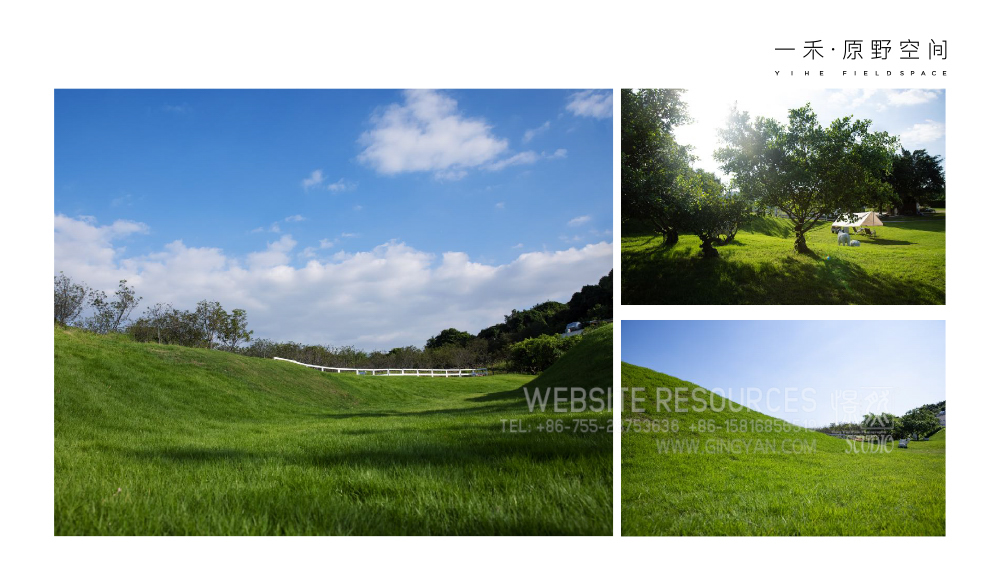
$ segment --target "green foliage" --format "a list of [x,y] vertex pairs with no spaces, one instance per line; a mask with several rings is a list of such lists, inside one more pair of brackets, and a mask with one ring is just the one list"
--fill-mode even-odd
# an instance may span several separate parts
[[686,105],[679,97],[684,90],[655,89],[626,90],[621,91],[621,144],[622,208],[624,221],[643,221],[654,225],[667,243],[676,241],[678,214],[684,210],[683,196],[677,183],[678,179],[689,172],[691,159],[687,147],[678,144],[672,133],[676,126],[690,122]]
[[[528,413],[521,387],[533,378],[514,374],[471,378],[370,377],[324,373],[297,365],[204,349],[141,343],[57,327],[54,338],[54,531],[55,535],[611,535],[613,465],[612,432],[504,432],[499,421],[517,419],[531,429],[552,420],[572,429],[577,420],[596,419],[603,430],[612,424],[612,413]],[[586,367],[611,377],[611,364]]]
[[562,337],[550,335],[542,335],[537,337],[523,340],[510,347],[510,363],[512,371],[523,373],[537,374],[553,365],[560,356],[581,341],[581,336]]
[[[280,357],[314,365],[354,368],[460,368],[483,367],[494,369],[507,365],[510,344],[527,338],[562,332],[567,322],[610,319],[613,313],[613,284],[610,272],[595,285],[587,285],[573,295],[568,305],[552,301],[539,304],[525,311],[513,310],[504,322],[483,330],[478,337],[450,327],[428,340],[423,351],[412,346],[385,351],[366,352],[349,347],[320,346],[260,339],[250,341],[254,331],[248,329],[247,312],[241,308],[228,313],[218,301],[201,300],[194,311],[179,310],[166,302],[148,306],[142,317],[128,327],[127,331],[136,341],[210,348],[219,348],[255,357]],[[102,292],[94,298],[98,313],[88,320],[87,327],[97,332],[113,332],[118,308],[108,303]],[[60,314],[60,299],[65,304],[74,289],[72,280],[56,278],[56,313]],[[116,295],[119,302],[131,304],[124,318],[140,301],[122,280],[122,287]]]
[[688,148],[677,143],[672,132],[673,127],[689,121],[684,103],[680,101],[681,90],[622,90],[622,190],[623,216],[625,220],[653,225],[668,246],[677,242],[679,232],[692,232],[702,240],[702,254],[706,257],[719,256],[713,245],[729,243],[749,214],[750,204],[741,194],[726,189],[716,176],[690,166],[694,159],[688,153]]
[[92,291],[90,295],[90,305],[94,312],[83,322],[89,330],[102,334],[117,332],[126,325],[131,313],[138,307],[141,297],[136,296],[134,288],[127,286],[127,280],[120,280],[119,289],[113,294],[113,298],[109,298],[104,291]]
[[614,296],[613,291],[613,271],[602,277],[596,285],[586,285],[579,291],[573,294],[564,311],[552,317],[553,322],[560,323],[562,327],[570,322],[578,322],[611,319],[613,315]]
[[217,302],[204,300],[198,303],[195,311],[178,310],[169,304],[159,303],[148,307],[143,316],[129,327],[128,332],[137,342],[155,342],[163,344],[176,344],[184,346],[212,348],[219,346],[230,351],[238,351],[241,343],[249,341],[254,331],[248,329],[248,320],[246,310],[236,309],[230,314]]
[[246,329],[248,324],[246,311],[242,309],[234,309],[232,313],[225,316],[220,333],[220,337],[223,347],[230,351],[236,351],[240,343],[249,341],[254,331]]
[[212,349],[215,345],[215,340],[221,335],[227,322],[227,314],[218,301],[213,302],[206,300],[201,300],[197,305],[194,313],[197,319],[197,326],[201,333],[205,339],[205,346]]
[[945,193],[945,180],[941,156],[931,156],[923,148],[912,152],[901,148],[901,152],[893,156],[891,172],[888,179],[902,205],[904,212],[913,213],[917,212],[916,206],[918,202],[929,203],[933,200],[943,200]]
[[541,303],[522,311],[512,310],[510,314],[504,316],[504,322],[489,327],[479,332],[478,337],[487,341],[490,352],[500,355],[506,355],[511,345],[522,340],[546,334],[556,334],[562,332],[568,322],[569,315],[578,313],[586,304],[587,297],[581,295],[578,299],[572,314],[568,305],[552,301]]
[[54,322],[64,325],[70,325],[82,312],[88,295],[92,291],[84,284],[79,284],[74,282],[62,272],[54,278]]
[[[559,356],[557,361],[543,371],[540,376],[524,386],[530,388],[550,388],[554,387],[596,389],[607,391],[613,387],[613,372],[604,368],[613,365],[614,336],[613,325],[609,323],[593,329],[588,329],[581,335],[567,338],[562,340],[580,339],[576,343]],[[606,397],[609,401],[613,397]]]
[[439,348],[446,346],[464,346],[475,337],[467,332],[458,330],[453,328],[443,329],[437,336],[428,339],[424,348],[429,349]]
[[739,228],[750,218],[750,205],[744,195],[727,190],[715,175],[700,169],[690,171],[678,179],[679,193],[683,202],[679,205],[675,224],[683,231],[695,234],[701,241],[702,257],[717,257],[719,252],[712,245],[721,245],[733,241]]
[[899,419],[899,430],[896,437],[907,437],[914,436],[920,438],[927,437],[938,431],[941,427],[940,421],[937,417],[937,413],[943,408],[943,403],[939,409],[936,405],[926,405],[913,409],[909,411]]
[[723,163],[722,170],[732,175],[731,187],[759,205],[778,209],[792,219],[796,235],[794,247],[798,253],[808,252],[804,235],[825,216],[859,210],[867,205],[877,205],[892,197],[891,187],[884,181],[891,169],[897,139],[884,132],[869,131],[871,121],[845,117],[836,119],[827,127],[822,126],[808,103],[804,107],[790,110],[788,125],[771,118],[751,119],[748,113],[732,110],[727,128],[719,132],[725,146],[715,151],[715,158]]

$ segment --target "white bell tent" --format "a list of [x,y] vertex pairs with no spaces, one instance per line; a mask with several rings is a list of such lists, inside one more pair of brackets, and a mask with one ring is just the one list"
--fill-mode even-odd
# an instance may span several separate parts
[[867,227],[884,226],[874,211],[867,211],[869,212],[855,213],[851,213],[847,214],[847,220],[835,221],[832,226],[835,227]]

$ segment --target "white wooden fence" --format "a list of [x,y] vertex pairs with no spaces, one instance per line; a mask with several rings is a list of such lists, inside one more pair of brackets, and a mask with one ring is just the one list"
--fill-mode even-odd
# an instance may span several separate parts
[[358,375],[391,376],[443,377],[472,377],[489,375],[488,369],[484,368],[449,369],[406,369],[344,368],[320,366],[302,363],[297,361],[278,357],[274,357],[273,359],[292,363],[325,372],[344,373],[352,373]]

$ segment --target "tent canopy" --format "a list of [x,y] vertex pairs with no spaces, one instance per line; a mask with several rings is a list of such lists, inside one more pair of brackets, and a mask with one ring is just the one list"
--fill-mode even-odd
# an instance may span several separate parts
[[837,221],[833,223],[833,227],[842,227],[883,226],[883,224],[879,219],[874,211],[870,211],[866,212],[852,213],[847,214],[847,220]]

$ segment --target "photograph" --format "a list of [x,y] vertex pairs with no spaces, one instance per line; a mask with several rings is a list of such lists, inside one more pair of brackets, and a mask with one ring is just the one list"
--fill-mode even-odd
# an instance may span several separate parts
[[624,305],[712,305],[945,304],[945,91],[941,89],[861,89],[829,90],[761,89],[625,89],[621,91],[621,300]]
[[614,90],[237,90],[58,89],[54,91],[54,535],[381,535],[612,535],[613,531],[614,217]]
[[814,321],[624,321],[621,328],[622,419],[621,526],[622,536],[945,536],[945,420],[945,321],[856,320]]

